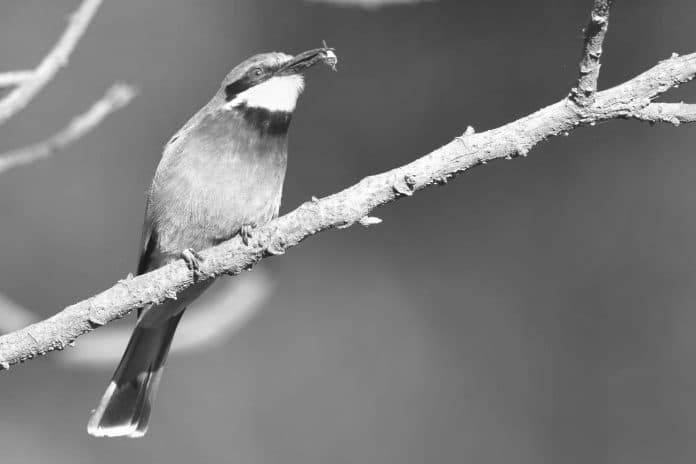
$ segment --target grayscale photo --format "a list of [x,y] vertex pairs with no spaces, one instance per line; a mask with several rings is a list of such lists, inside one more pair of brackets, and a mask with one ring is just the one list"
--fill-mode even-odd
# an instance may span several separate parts
[[696,253],[692,244],[696,231],[696,83],[696,4],[691,0],[540,0],[536,1],[374,0],[2,0],[0,11],[0,464],[238,463],[243,464],[600,464],[696,463]]

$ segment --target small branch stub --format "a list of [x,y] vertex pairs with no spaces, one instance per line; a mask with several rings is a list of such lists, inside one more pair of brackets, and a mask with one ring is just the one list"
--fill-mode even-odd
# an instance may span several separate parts
[[359,224],[365,227],[382,223],[383,221],[382,219],[377,217],[365,216],[359,220]]
[[608,28],[609,14],[613,0],[594,0],[594,3],[589,22],[585,29],[585,35],[582,55],[579,67],[579,76],[577,84],[571,91],[570,96],[571,100],[581,107],[586,107],[590,105],[594,102],[594,97],[597,90],[598,81],[601,65],[600,61],[602,54],[603,42]]

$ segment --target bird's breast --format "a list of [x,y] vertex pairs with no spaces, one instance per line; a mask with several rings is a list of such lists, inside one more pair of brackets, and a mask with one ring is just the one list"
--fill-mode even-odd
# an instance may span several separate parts
[[259,114],[252,111],[232,118],[222,117],[205,119],[187,132],[182,140],[175,141],[175,146],[168,148],[158,168],[150,194],[148,212],[157,230],[162,252],[175,253],[186,248],[203,249],[229,238],[238,232],[243,225],[263,225],[278,214],[287,161],[287,135],[282,126],[290,123],[277,115]]

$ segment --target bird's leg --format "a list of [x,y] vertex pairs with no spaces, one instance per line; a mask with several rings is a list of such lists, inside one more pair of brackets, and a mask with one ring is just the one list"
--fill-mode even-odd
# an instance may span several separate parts
[[189,269],[193,272],[194,280],[198,280],[201,275],[200,270],[200,266],[203,258],[198,252],[191,248],[186,248],[181,253],[181,257],[186,263]]
[[247,246],[248,246],[252,237],[252,234],[253,230],[258,226],[255,224],[244,224],[240,229],[239,234],[242,239],[243,243]]

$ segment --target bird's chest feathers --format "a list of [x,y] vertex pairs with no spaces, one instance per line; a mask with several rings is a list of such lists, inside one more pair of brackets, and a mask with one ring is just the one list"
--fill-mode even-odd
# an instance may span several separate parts
[[156,175],[150,199],[154,205],[153,214],[163,240],[166,248],[179,249],[187,247],[202,248],[233,235],[244,224],[262,224],[277,216],[287,160],[287,139],[285,135],[264,134],[243,118],[236,117],[228,120],[217,118],[212,121],[204,121],[164,157]]
[[283,76],[273,77],[262,83],[254,86],[237,94],[226,103],[226,109],[232,109],[241,105],[248,108],[253,108],[264,109],[270,112],[275,112],[292,113],[295,109],[298,98],[304,88],[304,81],[302,75]]

